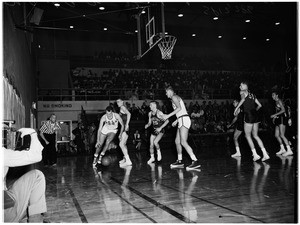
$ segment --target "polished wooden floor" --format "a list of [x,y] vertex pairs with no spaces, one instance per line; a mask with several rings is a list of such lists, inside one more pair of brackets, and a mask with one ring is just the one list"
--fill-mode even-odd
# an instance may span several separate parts
[[[113,162],[110,166],[93,169],[92,164],[92,156],[82,156],[62,157],[58,159],[57,167],[40,167],[46,176],[47,186],[46,194],[48,209],[48,217],[52,222],[63,223],[197,223],[292,223],[297,222],[297,199],[296,174],[297,160],[296,156],[280,157],[275,155],[276,149],[272,150],[271,159],[266,162],[253,162],[249,154],[239,158],[231,158],[229,154],[233,152],[232,146],[201,147],[195,151],[202,165],[200,170],[188,171],[184,169],[170,169],[170,164],[176,160],[176,151],[172,145],[167,145],[162,149],[163,163],[147,165],[149,154],[145,149],[140,152],[129,150],[134,165],[121,169],[118,164],[121,155],[117,151],[110,153]],[[190,162],[185,154],[184,158],[186,165]]]

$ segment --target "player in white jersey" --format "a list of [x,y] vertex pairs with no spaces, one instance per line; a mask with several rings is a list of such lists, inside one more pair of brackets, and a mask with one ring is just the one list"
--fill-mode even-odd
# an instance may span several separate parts
[[178,124],[177,134],[176,135],[175,142],[178,156],[178,160],[175,163],[171,164],[171,168],[177,168],[184,167],[184,165],[182,161],[182,147],[184,147],[187,152],[192,160],[192,163],[188,166],[186,168],[187,170],[199,168],[201,166],[198,161],[192,149],[187,142],[189,129],[191,125],[191,121],[183,101],[179,96],[175,94],[171,86],[166,89],[166,96],[172,100],[172,104],[174,111],[169,114],[162,116],[165,120],[169,119],[171,116],[176,115],[177,119],[171,125],[175,127]]
[[[115,136],[117,132],[118,127],[118,123],[120,123],[121,127],[119,138],[121,141],[121,133],[122,135],[124,129],[124,125],[122,120],[119,114],[113,112],[112,106],[108,106],[106,109],[106,113],[101,117],[97,136],[96,151],[94,155],[93,166],[96,166],[98,159],[98,164],[101,164],[101,160]],[[98,155],[101,150],[102,149],[100,156]]]

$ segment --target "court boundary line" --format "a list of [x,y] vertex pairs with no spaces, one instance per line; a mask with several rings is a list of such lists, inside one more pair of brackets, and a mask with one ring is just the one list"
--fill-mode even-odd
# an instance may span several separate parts
[[[158,202],[150,197],[147,196],[137,190],[133,188],[128,185],[124,186],[132,192],[136,194],[152,204],[163,210],[176,218],[186,223],[196,223],[196,222],[189,219],[178,212],[166,206],[165,205]],[[110,177],[111,180],[121,185],[123,184],[118,180],[112,177]]]
[[78,202],[72,189],[68,183],[66,183],[66,185],[69,191],[69,193],[72,198],[72,200],[75,206],[79,216],[83,224],[84,223],[88,223],[88,221],[80,206],[79,202]]
[[[197,199],[205,202],[219,207],[230,211],[236,213],[240,215],[245,216],[254,220],[258,221],[262,223],[266,223],[265,222],[259,219],[253,217],[249,215],[244,214],[234,210],[221,205],[217,203],[212,202],[208,200],[201,198],[197,196],[195,196],[192,194],[189,196],[193,197]],[[162,184],[161,185],[165,187],[176,191],[180,193],[187,194],[185,191],[183,192],[175,188]],[[144,177],[142,178],[149,181],[150,181],[150,180]]]
[[125,202],[131,206],[139,212],[148,219],[152,222],[155,223],[157,223],[157,221],[156,221],[149,216],[141,210],[135,206],[126,199],[124,198],[116,191],[107,184],[104,183],[100,181],[101,183],[105,185],[105,187],[112,191],[115,194],[120,198],[125,201]]

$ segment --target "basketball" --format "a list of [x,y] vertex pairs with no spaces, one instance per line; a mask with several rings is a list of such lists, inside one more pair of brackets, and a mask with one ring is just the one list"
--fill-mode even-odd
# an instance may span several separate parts
[[111,164],[111,160],[109,156],[104,156],[102,159],[101,164],[104,166],[109,166]]

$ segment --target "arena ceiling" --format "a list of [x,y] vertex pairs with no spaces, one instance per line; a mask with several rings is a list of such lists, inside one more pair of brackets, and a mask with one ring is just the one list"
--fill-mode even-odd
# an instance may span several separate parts
[[[244,37],[258,43],[263,43],[267,41],[271,41],[281,43],[290,39],[296,42],[297,30],[297,2],[188,2],[164,2],[165,18],[165,26],[168,33],[174,35],[183,43],[191,43],[196,40],[201,41],[221,38],[233,41],[242,41]],[[160,4],[159,2],[58,2],[60,6],[55,6],[55,2],[28,2],[26,6],[27,17],[30,18],[31,23],[25,24],[21,22],[16,25],[29,29],[33,29],[56,30],[78,32],[94,32],[111,36],[136,35],[137,25],[135,17],[142,9]],[[14,8],[16,3],[4,3]],[[33,17],[35,11],[42,17]],[[179,14],[184,15],[179,18]]]

